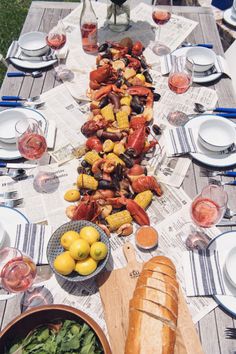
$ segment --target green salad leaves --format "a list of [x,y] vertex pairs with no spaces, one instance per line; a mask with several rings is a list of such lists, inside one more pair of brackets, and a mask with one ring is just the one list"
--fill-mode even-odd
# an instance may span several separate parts
[[101,344],[94,331],[85,323],[83,321],[77,322],[69,320],[66,320],[56,324],[50,324],[41,326],[32,331],[26,338],[13,345],[7,353],[8,354],[12,354],[18,350],[21,349],[22,354],[99,354],[104,353]]

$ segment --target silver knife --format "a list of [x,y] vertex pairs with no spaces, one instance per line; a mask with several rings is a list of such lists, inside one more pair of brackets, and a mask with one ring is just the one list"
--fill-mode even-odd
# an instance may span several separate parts
[[7,163],[3,161],[0,161],[0,168],[18,169],[31,169],[37,167],[37,164],[18,163]]

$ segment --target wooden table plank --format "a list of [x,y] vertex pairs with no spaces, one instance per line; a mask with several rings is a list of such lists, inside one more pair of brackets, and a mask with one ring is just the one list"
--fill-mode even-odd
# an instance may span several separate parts
[[[228,341],[224,339],[224,327],[236,325],[236,321],[233,321],[231,317],[224,313],[221,309],[217,308],[201,320],[197,326],[205,354],[228,354],[235,350],[233,341]],[[57,23],[58,19],[67,15],[70,11],[78,6],[78,3],[74,3],[35,1],[32,4],[21,33],[33,30],[38,30],[47,32]],[[199,25],[187,39],[189,42],[209,42],[214,44],[214,49],[217,53],[222,54],[223,50],[221,45],[213,16],[210,8],[175,7],[174,12],[198,21]],[[2,94],[17,94],[19,93],[26,96],[33,95],[37,95],[50,89],[59,83],[54,80],[53,70],[45,70],[44,76],[40,79],[24,78],[18,78],[14,80],[5,79],[2,88]],[[200,164],[192,163],[183,184],[184,190],[193,198],[208,182],[208,178],[200,177]],[[219,105],[235,105],[235,98],[232,93],[232,87],[230,79],[226,78],[206,85],[217,90],[219,98]],[[20,313],[20,301],[21,295],[19,295],[7,302],[0,302],[0,325],[3,327],[18,314]],[[236,210],[236,198],[230,198],[230,206]],[[230,196],[233,195],[234,188],[230,186],[227,190]]]

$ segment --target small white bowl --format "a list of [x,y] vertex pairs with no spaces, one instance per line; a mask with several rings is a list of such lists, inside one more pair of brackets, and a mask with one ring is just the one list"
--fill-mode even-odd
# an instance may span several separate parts
[[12,144],[16,142],[16,138],[15,127],[16,123],[20,120],[28,118],[24,112],[24,110],[17,112],[11,109],[7,109],[3,111],[2,111],[0,115],[0,142],[2,142],[8,144]]
[[224,118],[218,117],[216,118],[211,118],[207,120],[200,125],[198,133],[199,141],[206,149],[213,151],[222,151],[230,147],[234,143],[236,142],[236,133],[235,129],[233,129],[231,124]]
[[207,48],[201,47],[195,47],[188,49],[188,50],[186,54],[187,60],[188,61],[190,61],[194,63],[194,71],[197,72],[203,72],[208,70],[214,65],[216,58],[216,57],[215,53],[211,50]]
[[225,265],[224,267],[225,273],[228,279],[232,285],[236,287],[236,247],[234,247],[228,254],[226,257]]
[[49,49],[49,48],[46,42],[46,34],[41,32],[30,32],[25,34],[24,34],[19,38],[18,43],[23,53],[29,56],[39,56],[45,54]]

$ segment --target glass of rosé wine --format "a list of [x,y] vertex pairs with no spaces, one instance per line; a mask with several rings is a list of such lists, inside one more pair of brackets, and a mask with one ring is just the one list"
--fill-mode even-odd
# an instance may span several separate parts
[[155,41],[154,41],[152,49],[155,54],[159,56],[162,56],[167,54],[171,51],[169,47],[162,43],[160,39],[161,31],[161,26],[168,22],[170,20],[172,13],[173,0],[164,1],[167,6],[161,6],[164,2],[160,0],[161,1],[155,1],[155,5],[153,6],[152,13],[152,18],[155,23],[158,27],[155,27]]
[[171,90],[177,94],[181,94],[187,92],[191,85],[192,85],[194,70],[194,62],[190,60],[186,61],[186,57],[181,56],[179,57],[173,57],[173,61],[171,70],[169,76],[168,81],[168,85]]
[[222,218],[225,212],[227,206],[228,196],[224,190],[222,186],[214,185],[211,184],[204,187],[202,191],[193,201],[191,205],[191,209],[190,211],[191,217],[195,224],[203,228],[208,228],[213,226],[217,224]]
[[63,73],[68,71],[65,64],[61,64],[61,58],[59,54],[59,50],[65,46],[66,42],[66,31],[62,21],[60,20],[56,26],[51,29],[46,38],[46,41],[49,47],[56,52],[57,62],[57,66],[55,67],[55,71],[56,75],[55,76],[57,80],[60,80],[64,75]]
[[6,247],[0,250],[0,278],[2,287],[7,291],[11,293],[25,292],[31,287],[33,283],[37,273],[35,264],[31,258],[27,256],[22,254],[22,252],[15,248]]
[[32,118],[24,119],[17,122],[15,126],[16,137],[18,150],[23,157],[29,160],[37,160],[41,158],[46,151],[47,147],[46,140],[43,133],[38,121]]

